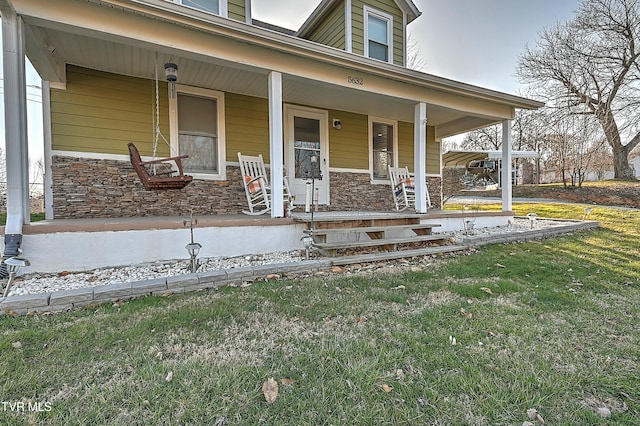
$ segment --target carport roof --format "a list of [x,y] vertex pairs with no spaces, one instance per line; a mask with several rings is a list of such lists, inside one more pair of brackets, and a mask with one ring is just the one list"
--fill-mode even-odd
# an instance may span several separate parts
[[[493,150],[491,151],[474,151],[452,150],[444,153],[443,156],[443,167],[465,167],[470,161],[488,159],[502,159],[502,151]],[[533,151],[512,151],[512,158],[536,158],[540,157],[540,153]]]

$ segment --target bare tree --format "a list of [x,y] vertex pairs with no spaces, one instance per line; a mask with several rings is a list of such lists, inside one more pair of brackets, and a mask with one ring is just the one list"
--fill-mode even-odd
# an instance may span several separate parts
[[406,67],[410,69],[417,70],[421,70],[426,66],[426,62],[424,59],[417,41],[413,38],[412,33],[409,33],[407,40],[407,60]]
[[467,133],[461,143],[461,148],[469,150],[497,150],[501,149],[502,142],[501,139],[501,125],[495,125],[482,128]]
[[[527,48],[520,59],[517,73],[524,82],[531,83],[539,95],[546,96],[550,101],[574,114],[583,115],[593,115],[597,120],[612,150],[615,178],[635,180],[634,170],[629,163],[629,153],[640,144],[640,128],[637,122],[640,104],[640,0],[581,0],[580,7],[574,20],[551,28],[544,28],[536,49]],[[623,138],[629,139],[625,145]]]

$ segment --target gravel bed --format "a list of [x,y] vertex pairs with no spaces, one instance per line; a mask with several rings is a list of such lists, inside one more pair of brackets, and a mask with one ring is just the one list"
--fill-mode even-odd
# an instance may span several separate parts
[[[175,260],[134,265],[126,267],[104,268],[82,272],[72,272],[62,271],[57,274],[31,274],[19,277],[14,281],[9,295],[23,295],[74,289],[119,283],[138,281],[156,278],[188,274],[189,260]],[[304,251],[292,251],[257,255],[253,255],[225,258],[201,258],[198,272],[222,270],[238,267],[265,265],[296,262],[304,260]],[[530,220],[516,218],[509,226],[474,229],[468,232],[461,231],[453,234],[457,241],[468,235],[483,235],[502,234],[532,230]],[[566,224],[566,222],[550,220],[536,220],[533,229],[538,229]]]

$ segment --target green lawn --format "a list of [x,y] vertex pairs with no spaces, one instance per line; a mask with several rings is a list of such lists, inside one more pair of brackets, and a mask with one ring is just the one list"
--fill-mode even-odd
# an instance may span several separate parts
[[[45,214],[43,213],[31,213],[30,218],[31,222],[33,222],[45,220]],[[6,223],[7,213],[5,212],[0,212],[0,226],[4,226]]]
[[[598,230],[526,243],[484,246],[474,253],[409,262],[406,267],[361,274],[325,274],[303,279],[275,280],[182,296],[156,297],[51,316],[0,317],[0,369],[3,373],[0,392],[5,402],[41,403],[42,412],[0,410],[0,424],[85,425],[89,424],[328,425],[521,425],[528,420],[527,410],[534,407],[549,425],[640,425],[640,349],[640,244],[640,212],[594,207],[589,217],[602,223]],[[582,205],[515,205],[518,214],[582,218]],[[281,384],[274,404],[265,403],[261,385],[271,376]],[[595,411],[606,406],[612,417],[599,417]]]

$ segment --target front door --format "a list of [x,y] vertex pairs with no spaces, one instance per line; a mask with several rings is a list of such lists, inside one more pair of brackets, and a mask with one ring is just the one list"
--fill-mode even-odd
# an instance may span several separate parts
[[314,178],[313,183],[315,191],[313,195],[318,204],[329,205],[328,142],[328,112],[309,108],[286,105],[286,128],[285,137],[286,145],[285,164],[291,192],[295,197],[295,204],[304,205],[306,198],[307,182],[312,182],[311,176],[318,176],[318,170],[323,179]]

